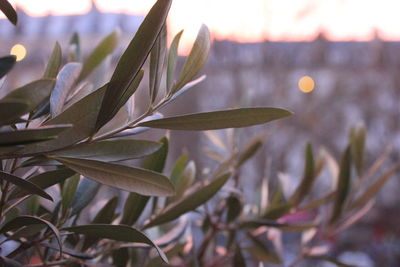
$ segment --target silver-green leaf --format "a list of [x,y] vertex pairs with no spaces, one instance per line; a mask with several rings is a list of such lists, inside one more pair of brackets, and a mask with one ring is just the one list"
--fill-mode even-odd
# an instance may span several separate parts
[[178,79],[176,84],[171,91],[172,95],[173,94],[180,90],[185,85],[189,82],[192,81],[199,72],[204,66],[207,60],[211,44],[210,37],[210,33],[206,25],[202,25],[192,48],[185,62]]
[[0,180],[4,180],[11,183],[25,191],[30,194],[35,194],[52,201],[53,200],[51,196],[43,190],[36,185],[26,180],[12,174],[1,171],[0,172]]
[[51,158],[61,162],[69,168],[81,174],[86,177],[94,180],[100,183],[115,187],[119,189],[131,192],[135,192],[143,195],[156,196],[168,196],[174,194],[174,189],[168,178],[158,173],[138,168],[134,168],[121,165],[92,160],[68,158],[64,157],[56,157],[52,156]]
[[183,115],[173,117],[169,117],[151,121],[149,121],[138,124],[138,126],[142,126],[146,127],[176,130],[209,130],[229,128],[234,128],[245,127],[264,123],[291,115],[292,113],[287,110],[276,108],[244,108],[200,113]]
[[138,158],[146,156],[151,154],[157,151],[161,146],[161,144],[157,142],[145,140],[123,139],[116,140],[109,140],[96,142],[83,146],[78,146],[78,147],[54,153],[55,156],[74,158],[87,159],[110,162],[111,161],[118,161]]
[[203,204],[214,196],[222,187],[226,183],[229,178],[231,174],[227,173],[216,178],[207,185],[188,195],[183,197],[178,201],[173,203],[168,206],[152,219],[151,219],[149,223],[145,225],[145,228],[149,228],[158,225],[169,222],[179,217],[183,214],[187,212],[191,211]]
[[117,113],[119,109],[124,103],[121,99],[125,98],[127,101],[129,97],[124,97],[130,85],[136,77],[141,69],[155,43],[158,36],[165,22],[172,0],[158,0],[151,9],[136,33],[134,37],[121,57],[111,78],[101,105],[99,115],[96,122],[96,131],[104,125]]

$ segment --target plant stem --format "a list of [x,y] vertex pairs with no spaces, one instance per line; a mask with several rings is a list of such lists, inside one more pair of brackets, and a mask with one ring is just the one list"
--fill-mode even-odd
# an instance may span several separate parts
[[3,211],[7,201],[7,195],[10,184],[10,182],[6,180],[4,188],[2,188],[2,194],[0,202],[0,221],[4,220],[3,219]]
[[25,196],[19,199],[4,210],[4,214],[5,214],[11,210],[13,208],[21,203],[33,195],[28,195],[26,196]]

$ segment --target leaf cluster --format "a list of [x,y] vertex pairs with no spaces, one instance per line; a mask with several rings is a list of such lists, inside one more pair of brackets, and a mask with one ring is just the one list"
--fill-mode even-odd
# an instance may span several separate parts
[[[172,104],[177,97],[205,79],[199,74],[206,62],[210,48],[210,34],[206,25],[202,26],[190,52],[181,68],[177,69],[179,42],[182,32],[177,34],[170,47],[167,47],[165,23],[172,0],[158,0],[151,9],[122,55],[108,81],[93,81],[93,73],[100,72],[102,78],[107,76],[100,66],[107,64],[107,58],[111,56],[118,44],[119,32],[115,31],[103,39],[86,58],[81,55],[79,35],[75,34],[71,39],[69,53],[64,55],[60,45],[56,43],[41,78],[13,90],[0,99],[0,232],[3,244],[14,244],[16,248],[0,259],[5,265],[22,266],[28,257],[39,257],[43,265],[86,265],[92,262],[107,262],[111,260],[121,266],[134,261],[137,251],[155,249],[161,260],[167,263],[173,253],[165,253],[162,248],[175,243],[187,228],[187,224],[180,226],[178,233],[171,233],[161,230],[167,224],[200,207],[217,194],[233,174],[231,170],[227,169],[209,176],[207,180],[195,183],[197,174],[194,164],[185,157],[180,159],[170,176],[165,174],[164,167],[168,152],[169,139],[153,140],[136,139],[134,135],[154,128],[180,130],[205,130],[244,127],[261,124],[288,116],[292,113],[283,109],[265,107],[232,109],[174,116],[164,118],[160,110],[165,106]],[[135,96],[147,71],[149,79],[149,104],[143,114],[138,114],[133,105]],[[121,193],[115,194],[93,215],[88,214],[89,207],[96,206],[94,202],[103,184],[126,192],[127,196]],[[15,56],[0,57],[0,78],[6,77],[15,63]],[[1,0],[0,8],[12,23],[17,24],[17,16],[14,9],[6,0]],[[151,237],[148,228],[160,228],[160,234]],[[141,256],[136,262],[145,261],[147,257]]]

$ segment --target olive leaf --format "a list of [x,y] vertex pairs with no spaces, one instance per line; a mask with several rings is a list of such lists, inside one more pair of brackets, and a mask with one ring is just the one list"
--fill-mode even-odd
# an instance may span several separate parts
[[342,156],[340,164],[340,168],[335,197],[334,204],[330,221],[331,224],[337,221],[341,214],[343,209],[350,190],[351,168],[352,159],[351,155],[351,148],[349,145]]
[[16,61],[16,56],[12,55],[8,55],[10,56],[1,57],[0,60],[0,79],[4,77],[12,68],[14,65]]
[[167,74],[167,91],[170,92],[173,86],[175,73],[178,57],[178,49],[180,40],[183,33],[182,29],[174,38],[170,46],[170,48],[168,53]]
[[192,48],[183,66],[178,79],[175,85],[171,90],[171,95],[172,95],[179,91],[186,84],[194,79],[195,77],[204,66],[208,57],[209,52],[211,44],[210,37],[210,33],[207,27],[203,24],[200,29],[197,36]]
[[291,115],[291,112],[283,109],[275,108],[240,108],[238,109],[234,109],[200,113],[190,114],[164,118],[140,123],[138,126],[175,130],[210,130],[228,128],[236,128],[250,126],[264,123]]
[[178,201],[173,203],[168,206],[158,214],[145,225],[145,229],[171,221],[177,218],[183,214],[190,211],[195,209],[213,197],[222,187],[226,183],[229,178],[231,174],[227,173],[216,178],[207,185],[202,187],[196,191],[182,198]]
[[17,24],[18,17],[16,12],[15,10],[10,3],[6,0],[0,0],[0,9],[6,16],[11,23],[15,25]]
[[1,171],[0,172],[0,180],[4,180],[11,183],[25,191],[30,194],[35,194],[47,199],[53,201],[52,197],[38,186],[31,182],[21,178],[12,174]]
[[56,42],[52,52],[49,60],[46,67],[45,71],[43,75],[43,78],[56,78],[58,73],[61,66],[62,60],[62,53],[60,44],[57,42]]
[[100,43],[87,58],[84,63],[81,71],[79,75],[78,81],[82,81],[91,74],[96,67],[98,67],[103,60],[114,51],[117,45],[120,34],[120,30],[115,30],[110,34],[103,39]]
[[[119,109],[128,99],[130,95],[126,97],[126,92],[137,76],[154,45],[165,22],[172,0],[158,0],[147,15],[137,31],[134,37],[121,57],[108,85],[100,108],[99,115],[96,120],[95,129],[97,131],[104,125],[117,113]],[[133,94],[134,90],[130,93]]]
[[100,183],[108,185],[123,190],[151,196],[168,196],[174,194],[174,189],[168,178],[158,173],[144,169],[128,167],[121,165],[98,161],[82,159],[68,158],[64,157],[48,156],[51,158],[61,162],[69,168],[88,178],[92,179]]

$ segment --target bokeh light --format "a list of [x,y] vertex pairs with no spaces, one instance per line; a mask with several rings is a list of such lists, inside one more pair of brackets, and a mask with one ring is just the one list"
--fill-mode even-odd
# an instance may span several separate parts
[[16,44],[11,48],[10,53],[11,55],[15,55],[16,57],[16,61],[20,61],[24,59],[26,55],[27,52],[25,47],[21,44]]
[[312,77],[308,76],[304,76],[299,79],[298,86],[301,92],[302,91],[304,93],[309,93],[313,91],[315,87],[315,83]]

